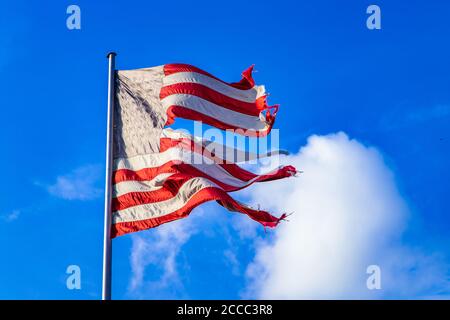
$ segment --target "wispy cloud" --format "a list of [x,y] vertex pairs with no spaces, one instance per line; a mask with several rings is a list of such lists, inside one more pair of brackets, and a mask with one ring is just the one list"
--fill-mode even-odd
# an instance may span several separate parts
[[7,214],[2,215],[1,218],[4,221],[10,223],[8,222],[12,222],[18,219],[21,213],[20,210],[13,210],[13,211]]
[[239,276],[240,274],[240,263],[234,250],[228,249],[224,251],[224,255],[227,266],[231,267],[232,274],[236,276]]
[[44,186],[51,195],[67,200],[90,200],[95,199],[101,196],[103,192],[99,186],[100,178],[102,177],[101,166],[97,165],[87,165],[78,168],[67,174],[61,175],[57,177],[55,183],[48,185],[43,185],[39,183],[38,185]]
[[382,117],[381,116],[380,128],[383,130],[392,130],[399,129],[411,126],[419,125],[427,122],[449,117],[450,115],[450,105],[443,104],[440,104],[425,108],[424,107],[412,109],[413,108],[395,108],[393,109]]
[[407,113],[406,120],[408,122],[419,123],[425,121],[430,120],[447,117],[450,116],[450,105],[436,105],[430,108],[424,108],[415,110],[408,114]]
[[[296,165],[304,174],[288,183],[283,181],[255,187],[251,193],[254,200],[263,199],[275,212],[294,211],[288,222],[282,224],[274,231],[274,239],[257,239],[254,261],[247,268],[247,286],[244,297],[274,299],[323,298],[410,298],[449,293],[450,286],[447,263],[430,252],[425,253],[402,245],[400,237],[406,225],[408,214],[408,207],[398,191],[393,174],[385,164],[381,155],[377,150],[350,139],[343,133],[324,136],[312,136],[298,154],[287,157],[284,162]],[[379,265],[382,273],[382,290],[368,290],[366,286],[366,267],[373,264]]]
[[[156,292],[158,297],[171,298],[183,296],[183,285],[179,278],[178,268],[180,268],[177,258],[183,245],[187,242],[196,231],[193,225],[194,216],[189,218],[176,221],[162,225],[154,229],[132,235],[132,247],[130,259],[132,274],[129,284],[128,290],[130,295],[134,298],[148,298],[154,296]],[[146,270],[150,267],[155,268],[157,276],[150,280],[146,278]],[[196,210],[196,216],[199,210]]]
[[250,219],[249,220],[247,216],[241,215],[235,215],[232,219],[232,225],[233,229],[237,232],[240,240],[244,240],[251,239],[256,237],[261,226]]

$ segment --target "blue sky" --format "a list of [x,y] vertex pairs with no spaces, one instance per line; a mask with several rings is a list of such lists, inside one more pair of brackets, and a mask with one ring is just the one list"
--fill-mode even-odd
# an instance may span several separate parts
[[[0,144],[3,148],[0,164],[2,168],[0,238],[2,257],[0,265],[0,299],[99,299],[101,292],[101,272],[103,201],[102,197],[105,144],[107,67],[106,52],[117,51],[117,69],[131,69],[177,62],[194,64],[228,81],[238,81],[240,72],[252,64],[256,65],[256,81],[265,85],[271,94],[269,102],[282,104],[275,127],[280,128],[281,146],[295,154],[308,143],[309,135],[323,136],[341,131],[362,145],[376,147],[387,170],[393,174],[395,187],[408,209],[397,244],[426,257],[427,264],[436,265],[438,280],[424,277],[413,268],[406,270],[410,283],[434,282],[414,290],[393,288],[379,297],[432,297],[449,295],[450,239],[448,235],[450,224],[448,199],[450,187],[449,155],[450,95],[450,53],[448,16],[450,4],[443,1],[377,1],[382,13],[382,30],[368,30],[366,8],[373,2],[313,1],[182,1],[126,1],[26,2],[0,2],[0,75],[2,122],[0,129]],[[117,299],[136,298],[242,298],[250,280],[248,266],[254,262],[258,246],[253,240],[276,241],[274,232],[264,233],[261,227],[240,238],[235,216],[211,202],[194,211],[191,216],[158,233],[152,230],[114,239],[113,268],[113,297]],[[82,275],[82,290],[67,290],[65,269],[72,264],[80,265]],[[66,7],[72,4],[81,7],[81,30],[67,30],[66,25]],[[131,283],[139,267],[143,267],[142,280],[134,290]],[[153,241],[168,241],[168,247],[152,250]],[[168,273],[167,267],[172,262],[176,273]]]

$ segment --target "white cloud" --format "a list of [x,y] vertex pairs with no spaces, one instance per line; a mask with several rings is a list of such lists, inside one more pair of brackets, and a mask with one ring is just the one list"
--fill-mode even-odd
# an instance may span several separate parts
[[77,168],[68,174],[59,176],[58,176],[55,183],[46,187],[47,191],[54,196],[68,200],[91,200],[100,197],[103,193],[102,189],[97,186],[102,176],[101,171],[101,166],[95,165],[88,165]]
[[[292,164],[304,172],[299,178],[254,186],[249,193],[255,203],[264,198],[264,204],[274,212],[296,212],[274,231],[273,241],[259,239],[255,242],[256,252],[254,260],[247,268],[247,285],[244,297],[276,299],[311,298],[365,298],[422,296],[431,292],[438,294],[450,288],[445,276],[448,269],[437,258],[401,246],[400,239],[408,214],[408,209],[397,189],[394,177],[377,150],[350,139],[343,133],[324,136],[312,136],[298,154],[284,158],[282,162]],[[375,263],[381,267],[382,290],[367,290],[366,285],[366,267]]]

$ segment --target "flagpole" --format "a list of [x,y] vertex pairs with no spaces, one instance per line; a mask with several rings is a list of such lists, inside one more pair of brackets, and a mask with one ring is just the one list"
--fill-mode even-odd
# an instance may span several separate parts
[[113,116],[114,112],[115,80],[115,59],[116,53],[110,52],[107,56],[109,62],[108,85],[108,97],[107,120],[107,132],[106,155],[105,195],[104,214],[104,232],[103,255],[103,266],[102,289],[102,300],[111,300],[111,271],[112,253],[111,230],[111,188],[112,172],[113,150]]

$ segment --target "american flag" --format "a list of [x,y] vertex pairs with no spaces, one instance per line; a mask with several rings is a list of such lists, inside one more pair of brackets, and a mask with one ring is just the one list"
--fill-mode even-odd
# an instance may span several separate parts
[[245,214],[266,227],[275,227],[285,216],[276,217],[265,211],[250,207],[232,198],[229,193],[242,189],[254,183],[290,177],[297,173],[293,166],[283,166],[264,174],[256,174],[246,170],[227,157],[232,152],[239,159],[251,160],[271,154],[260,155],[217,144],[194,136],[167,128],[177,118],[193,120],[224,130],[232,130],[244,136],[262,137],[269,134],[274,122],[278,106],[268,106],[264,86],[255,85],[252,75],[252,67],[243,72],[241,82],[227,83],[200,69],[186,64],[167,64],[162,66],[132,70],[116,71],[113,143],[114,154],[112,181],[112,237],[155,227],[161,224],[185,217],[197,206],[208,201],[215,200],[228,210]]

